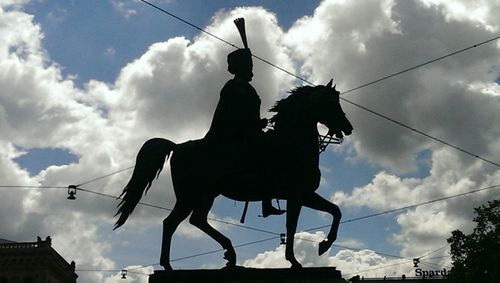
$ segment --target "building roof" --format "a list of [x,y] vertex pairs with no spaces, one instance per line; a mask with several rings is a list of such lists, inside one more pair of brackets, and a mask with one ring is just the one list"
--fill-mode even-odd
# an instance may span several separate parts
[[16,242],[0,238],[0,244],[9,243],[16,243]]
[[0,266],[2,267],[0,270],[0,277],[7,275],[11,275],[13,271],[25,272],[27,270],[31,272],[35,268],[38,270],[51,270],[52,274],[56,274],[69,280],[59,281],[60,282],[68,282],[75,283],[78,276],[75,272],[75,263],[73,262],[69,263],[52,248],[52,240],[49,235],[44,241],[38,236],[36,242],[16,242],[4,239],[0,239]]

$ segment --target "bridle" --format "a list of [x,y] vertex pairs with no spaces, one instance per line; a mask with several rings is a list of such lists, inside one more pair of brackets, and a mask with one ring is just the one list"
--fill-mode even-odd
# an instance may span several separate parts
[[[319,154],[320,154],[325,151],[327,147],[331,144],[340,144],[342,143],[344,139],[342,138],[338,138],[333,135],[334,134],[325,134],[327,135],[318,134],[318,146]],[[270,121],[269,120],[266,128],[269,130],[274,130],[274,124]]]
[[325,151],[329,144],[340,144],[343,142],[343,138],[339,138],[335,137],[331,134],[321,135],[320,133],[318,136],[318,143],[319,153],[321,153]]

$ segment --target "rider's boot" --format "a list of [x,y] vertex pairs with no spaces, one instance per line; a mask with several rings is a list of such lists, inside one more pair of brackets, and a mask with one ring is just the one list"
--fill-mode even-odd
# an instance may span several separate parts
[[285,213],[287,211],[279,209],[278,209],[272,206],[272,202],[271,199],[266,199],[262,201],[262,215],[263,217],[267,217],[271,215],[281,215]]

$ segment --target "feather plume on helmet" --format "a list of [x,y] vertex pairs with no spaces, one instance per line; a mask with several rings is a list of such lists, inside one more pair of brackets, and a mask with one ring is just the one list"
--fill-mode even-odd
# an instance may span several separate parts
[[227,58],[228,66],[228,70],[231,74],[235,74],[252,68],[253,66],[252,58],[252,54],[248,46],[245,27],[245,22],[244,18],[236,18],[234,22],[238,30],[242,40],[244,47],[243,49],[238,49],[228,54]]

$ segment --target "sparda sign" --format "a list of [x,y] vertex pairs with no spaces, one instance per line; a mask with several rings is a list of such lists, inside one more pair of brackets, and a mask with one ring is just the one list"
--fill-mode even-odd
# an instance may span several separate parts
[[418,277],[428,278],[433,277],[437,277],[441,276],[442,277],[446,277],[449,275],[449,271],[444,268],[441,270],[422,270],[421,268],[417,268],[416,270],[415,268],[415,276]]

